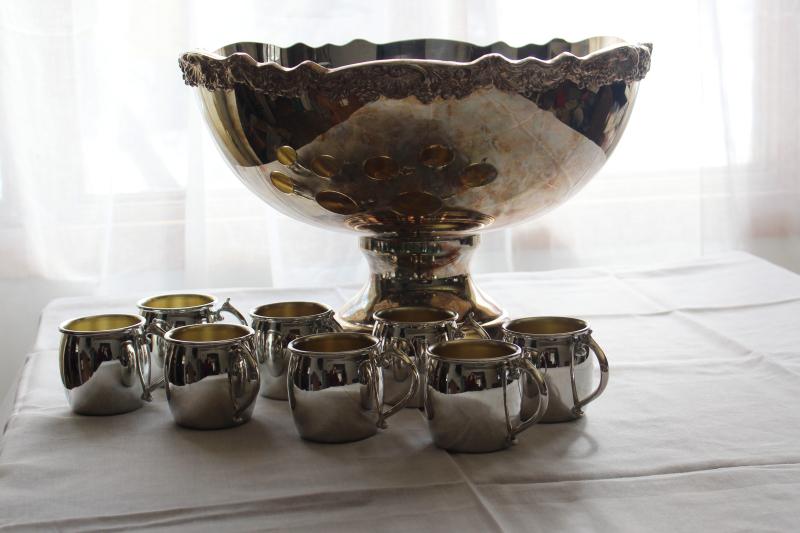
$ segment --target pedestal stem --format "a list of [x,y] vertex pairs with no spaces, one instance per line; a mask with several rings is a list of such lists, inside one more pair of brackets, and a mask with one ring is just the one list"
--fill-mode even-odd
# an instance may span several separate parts
[[346,326],[359,329],[371,329],[373,312],[383,309],[401,306],[429,306],[448,309],[458,312],[462,318],[472,311],[478,323],[490,328],[498,325],[504,317],[502,310],[481,292],[474,282],[469,271],[470,258],[479,241],[478,235],[451,237],[419,237],[405,238],[361,237],[360,246],[366,257],[370,268],[370,279],[357,294],[339,310],[338,317]]

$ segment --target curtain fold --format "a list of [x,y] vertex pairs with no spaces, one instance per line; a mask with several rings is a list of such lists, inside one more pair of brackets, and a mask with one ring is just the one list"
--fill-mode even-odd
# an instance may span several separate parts
[[254,198],[226,167],[203,124],[192,91],[183,85],[176,62],[180,52],[250,39],[280,44],[342,42],[358,36],[379,41],[432,36],[486,43],[502,40],[515,44],[607,34],[654,43],[652,70],[643,83],[628,129],[608,164],[579,195],[543,218],[503,231],[486,234],[474,264],[476,272],[525,270],[676,259],[729,249],[748,249],[794,269],[800,268],[800,157],[798,153],[799,3],[788,1],[722,2],[687,0],[649,5],[631,1],[570,3],[570,9],[527,2],[460,1],[385,3],[362,1],[334,2],[205,2],[14,0],[0,5],[0,185],[0,279],[26,278],[89,284],[95,292],[144,291],[203,286],[303,286],[362,281],[367,271],[354,235],[329,232],[286,218]]

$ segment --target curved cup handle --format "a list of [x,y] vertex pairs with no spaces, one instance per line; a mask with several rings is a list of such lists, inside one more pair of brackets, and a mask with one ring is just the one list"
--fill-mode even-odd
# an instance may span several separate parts
[[132,341],[126,341],[122,344],[128,358],[134,366],[142,389],[141,400],[148,402],[152,401],[151,391],[154,390],[145,382],[144,372],[141,355],[135,346]]
[[[254,367],[257,368],[257,361],[250,347],[245,344],[234,345],[232,350],[237,356],[236,360],[232,367],[236,371],[233,373],[229,371],[228,375],[230,396],[234,410],[234,421],[238,423],[243,421],[243,414],[256,398],[259,392],[260,377],[256,369],[256,385],[251,388],[251,392],[244,397],[244,401],[240,402],[240,397],[243,396],[243,392],[250,381],[251,375],[250,365],[247,360],[248,358],[252,362]],[[235,388],[233,381],[234,374],[238,375],[240,386]]]
[[227,298],[223,304],[217,309],[212,311],[212,315],[213,319],[210,321],[218,321],[222,319],[222,313],[227,313],[231,315],[239,321],[243,325],[247,326],[248,322],[241,312],[233,306],[230,302],[230,298]]
[[328,329],[319,332],[342,332],[345,330],[340,323],[336,319],[333,315],[329,320]]
[[146,329],[146,333],[151,335],[158,336],[163,338],[169,330],[170,328],[167,322],[163,320],[159,319],[153,319],[148,325]]
[[[411,374],[411,384],[408,391],[397,403],[390,405],[388,409],[384,411],[379,407],[380,412],[379,421],[385,428],[385,420],[403,409],[415,396],[419,388],[420,376],[416,366],[408,352],[414,350],[413,346],[406,339],[392,339],[389,343],[388,349],[385,353],[388,357],[385,362],[389,364],[394,363],[389,359],[399,359],[402,364],[408,367]],[[402,342],[406,346],[405,350],[398,345]]]
[[487,331],[474,319],[474,312],[471,312],[466,315],[462,324],[456,328],[448,327],[448,335],[452,339],[466,338],[468,330],[474,331],[477,334],[479,338],[487,340],[491,338]]
[[369,360],[364,362],[363,368],[368,386],[372,394],[372,401],[378,414],[378,419],[376,423],[377,427],[381,429],[386,429],[387,425],[383,416],[381,399],[378,392],[379,388],[379,377],[382,369],[372,361]]
[[609,374],[609,367],[607,358],[604,352],[591,335],[588,339],[589,348],[593,351],[599,364],[600,372],[600,381],[597,387],[593,392],[583,399],[579,399],[578,394],[575,376],[575,359],[574,352],[570,362],[570,373],[572,388],[574,405],[572,410],[574,415],[579,416],[583,414],[582,408],[602,394],[608,384]]
[[[153,336],[157,336],[163,338],[171,328],[167,322],[161,319],[155,318],[148,325],[146,329],[146,335]],[[165,375],[166,377],[166,372],[163,373],[155,383],[150,383],[149,390],[151,391],[156,389],[166,382]],[[148,356],[150,356],[152,352],[148,351]],[[152,368],[152,360],[151,362],[151,370]]]
[[529,428],[543,417],[547,409],[549,398],[547,385],[541,373],[527,356],[518,361],[515,365],[520,371],[525,373],[536,383],[539,394],[539,400],[536,411],[529,418],[521,420],[516,426],[509,424],[510,434],[512,438],[523,431]]

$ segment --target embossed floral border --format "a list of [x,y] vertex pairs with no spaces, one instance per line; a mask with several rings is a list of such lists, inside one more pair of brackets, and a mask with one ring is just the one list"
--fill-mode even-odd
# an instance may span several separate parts
[[329,69],[312,61],[305,61],[289,69],[274,62],[259,63],[246,53],[236,53],[226,56],[200,51],[187,52],[178,59],[185,83],[191,86],[200,86],[210,90],[230,90],[240,85],[257,92],[278,96],[294,97],[312,91],[336,100],[354,98],[364,101],[372,101],[382,96],[395,99],[413,96],[426,103],[436,98],[463,98],[478,88],[490,86],[506,91],[529,95],[551,89],[568,80],[579,87],[594,89],[616,82],[631,82],[641,80],[649,70],[652,45],[618,43],[580,57],[564,51],[549,61],[531,57],[513,61],[497,53],[489,53],[469,63],[462,63],[434,60],[391,59],[370,61]]

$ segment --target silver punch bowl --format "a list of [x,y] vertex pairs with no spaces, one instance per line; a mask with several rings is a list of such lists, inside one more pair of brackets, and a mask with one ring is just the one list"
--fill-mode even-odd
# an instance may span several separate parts
[[479,290],[469,274],[469,259],[479,240],[478,233],[518,223],[554,208],[581,189],[601,167],[620,139],[633,105],[639,83],[650,67],[651,44],[631,44],[612,37],[597,37],[574,43],[556,39],[544,45],[510,46],[501,42],[484,47],[457,41],[427,39],[378,44],[357,40],[343,46],[327,45],[315,48],[300,44],[286,48],[260,43],[235,43],[214,52],[188,52],[179,59],[186,84],[197,87],[207,123],[231,167],[250,190],[273,207],[290,216],[326,228],[357,232],[372,273],[366,285],[339,312],[340,319],[353,328],[370,327],[373,311],[398,306],[432,306],[454,310],[462,317],[470,313],[483,325],[493,328],[504,316],[502,310]]

